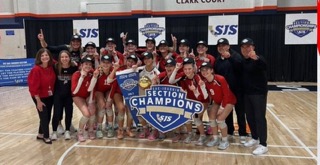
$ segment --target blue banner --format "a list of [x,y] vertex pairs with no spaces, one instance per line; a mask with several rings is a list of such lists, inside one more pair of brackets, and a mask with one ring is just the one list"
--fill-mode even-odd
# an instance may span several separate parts
[[136,109],[132,109],[129,103],[130,98],[134,96],[138,96],[139,94],[139,88],[138,84],[139,74],[138,72],[133,70],[134,69],[127,69],[122,71],[116,72],[116,77],[122,93],[125,100],[126,105],[128,106],[131,113],[133,119],[136,124],[140,123],[139,122],[137,115],[137,111]]
[[187,122],[193,119],[193,116],[202,112],[203,110],[203,105],[200,101],[191,100],[186,98],[186,92],[183,91],[181,87],[168,85],[153,85],[150,89],[146,89],[146,94],[143,96],[133,96],[130,100],[131,109],[132,108],[138,111],[138,115],[145,119],[147,122],[160,131],[164,133],[175,129],[181,126]]
[[0,86],[6,86],[23,85],[27,85],[27,77],[30,71],[34,65],[34,58],[28,58],[24,59],[0,59]]

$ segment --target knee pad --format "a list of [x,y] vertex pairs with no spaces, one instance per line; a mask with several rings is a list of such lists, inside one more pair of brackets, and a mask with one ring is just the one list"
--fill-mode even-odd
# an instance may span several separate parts
[[217,125],[217,124],[216,120],[209,120],[209,123],[210,127],[216,127]]
[[118,120],[119,121],[125,120],[124,119],[124,115],[122,114],[118,114],[117,118]]
[[113,116],[113,110],[112,109],[108,109],[107,108],[106,113],[108,117]]
[[217,122],[219,128],[222,129],[226,128],[227,126],[225,122],[225,120],[219,121],[217,119],[216,123]]
[[197,127],[201,125],[202,124],[202,120],[201,122],[200,118],[195,118],[194,121],[195,126],[197,126]]
[[95,117],[96,119],[95,115],[91,116],[89,119],[89,123],[94,123],[95,121]]
[[87,124],[87,123],[89,120],[89,118],[84,116],[82,116],[80,120],[80,124],[83,125]]
[[106,111],[105,109],[101,109],[98,113],[98,117],[101,118],[105,116],[103,115],[107,112]]

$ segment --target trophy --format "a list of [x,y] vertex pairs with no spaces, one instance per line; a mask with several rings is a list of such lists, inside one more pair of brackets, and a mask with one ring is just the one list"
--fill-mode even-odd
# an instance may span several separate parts
[[152,84],[152,83],[149,77],[145,76],[142,76],[139,80],[139,86],[144,89],[148,89]]

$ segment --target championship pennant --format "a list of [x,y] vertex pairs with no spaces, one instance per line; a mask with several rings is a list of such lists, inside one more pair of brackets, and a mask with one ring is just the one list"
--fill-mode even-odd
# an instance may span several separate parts
[[116,72],[116,77],[122,93],[125,100],[126,105],[128,106],[131,113],[131,115],[135,123],[136,124],[140,123],[139,122],[137,115],[137,110],[130,107],[129,101],[131,97],[140,95],[139,94],[139,88],[138,84],[139,74],[138,72],[133,70],[134,69],[127,69],[122,71]]
[[168,85],[153,85],[150,89],[146,89],[146,95],[142,96],[135,96],[131,97],[130,102],[131,108],[138,111],[138,115],[144,119],[155,128],[164,133],[175,129],[181,126],[187,122],[193,119],[193,116],[202,112],[203,110],[203,105],[201,102],[187,99],[186,94],[180,87]]

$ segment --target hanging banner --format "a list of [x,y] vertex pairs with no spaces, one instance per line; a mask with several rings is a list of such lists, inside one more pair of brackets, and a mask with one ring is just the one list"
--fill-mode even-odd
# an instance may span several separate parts
[[81,36],[82,40],[82,44],[83,48],[89,41],[91,41],[95,43],[98,48],[99,46],[99,35],[98,20],[73,20],[73,32],[74,34],[78,34]]
[[139,122],[137,115],[137,110],[132,108],[131,107],[129,103],[130,98],[134,96],[138,96],[139,94],[139,85],[138,87],[139,74],[138,72],[133,70],[134,69],[127,69],[125,70],[116,72],[116,78],[122,93],[125,100],[126,105],[128,106],[131,113],[131,115],[135,123],[138,124]]
[[209,16],[208,19],[208,44],[211,45],[216,45],[219,38],[224,38],[228,39],[230,45],[237,45],[238,43],[238,15],[231,15],[229,16]]
[[4,86],[23,85],[27,85],[27,78],[30,71],[34,65],[34,58],[29,58],[25,59],[13,59],[7,60],[9,59],[1,60],[0,61],[0,86]]
[[148,38],[154,38],[156,41],[156,46],[161,40],[165,40],[166,33],[165,19],[164,17],[161,17],[157,18],[139,18],[138,21],[138,30],[139,46],[144,47],[142,46],[146,46],[145,40]]
[[141,117],[158,130],[164,133],[175,129],[181,126],[187,122],[192,121],[195,114],[200,114],[203,110],[203,105],[200,101],[191,100],[186,98],[186,93],[181,87],[168,85],[153,85],[150,89],[146,89],[145,95],[133,96],[130,101],[131,108],[135,109]]
[[285,43],[286,45],[305,44],[317,44],[317,17],[316,13],[308,13],[306,14],[286,14],[285,29]]

